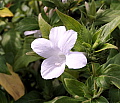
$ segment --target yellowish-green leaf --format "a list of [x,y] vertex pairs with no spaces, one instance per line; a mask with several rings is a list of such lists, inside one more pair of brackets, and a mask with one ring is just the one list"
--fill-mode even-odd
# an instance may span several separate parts
[[90,15],[95,16],[96,12],[96,4],[94,0],[92,0],[90,7]]
[[105,50],[106,49],[115,48],[113,49],[118,49],[116,46],[108,43],[104,43],[106,44],[103,44],[99,50],[98,50],[94,52],[99,52]]
[[78,0],[77,3],[78,4],[84,0]]
[[37,54],[33,51],[29,51],[31,52],[26,52],[26,55],[33,56],[37,56]]
[[38,20],[41,33],[42,33],[42,37],[45,38],[47,38],[48,39],[51,28],[51,27],[42,17],[40,13],[38,19]]
[[[91,34],[90,34],[88,29],[85,29],[87,28],[83,25],[82,25],[76,20],[70,16],[67,15],[63,13],[58,10],[56,10],[57,13],[59,17],[68,30],[72,29],[73,30],[77,32],[78,32],[79,36],[78,37],[79,40],[77,40],[77,42],[80,41],[82,41],[82,40],[87,43],[91,44],[92,40],[92,38]],[[76,43],[76,44],[81,45],[81,44]]]
[[56,10],[57,13],[60,18],[64,24],[67,28],[67,29],[71,29],[79,33],[81,33],[81,32],[83,28],[83,27],[78,21],[71,17],[65,14],[64,14],[58,10]]
[[13,14],[9,9],[5,7],[5,9],[4,7],[1,11],[0,9],[0,17],[12,17],[13,15]]
[[7,74],[0,73],[0,85],[15,99],[13,100],[17,100],[24,95],[25,91],[24,85],[23,84],[19,76],[17,75],[19,74],[14,73],[12,70],[12,69],[11,65],[7,64],[8,67],[10,71],[11,75],[7,75]]

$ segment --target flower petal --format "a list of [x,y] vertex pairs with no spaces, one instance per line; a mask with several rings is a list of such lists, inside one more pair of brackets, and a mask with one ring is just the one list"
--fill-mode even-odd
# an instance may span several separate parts
[[41,30],[36,30],[36,33],[34,33],[34,37],[38,38],[39,37],[43,36],[42,35],[40,31]]
[[34,30],[32,31],[25,31],[24,33],[25,37],[26,35],[30,35],[41,31],[39,30]]
[[69,68],[78,69],[83,67],[86,66],[87,62],[87,58],[85,56],[82,52],[70,52],[70,54],[66,56],[66,64]]
[[62,0],[62,3],[67,3],[67,0]]
[[47,58],[53,55],[54,51],[53,53],[54,50],[53,50],[51,41],[48,40],[43,38],[37,38],[39,39],[35,39],[31,44],[31,47],[33,50],[35,52],[39,55],[45,58]]
[[55,45],[53,46],[58,46],[58,42],[62,37],[65,33],[66,31],[66,30],[65,26],[58,26],[60,27],[55,27],[51,29],[49,37],[50,41]]
[[59,48],[63,53],[67,54],[69,50],[70,51],[72,49],[76,41],[77,37],[77,32],[76,32],[72,30],[68,30],[67,32],[65,26],[58,26],[60,27],[55,27],[51,29],[49,39],[50,37],[50,41],[54,44],[54,46]]
[[47,79],[51,79],[59,77],[64,71],[65,67],[65,58],[63,59],[64,58],[60,58],[56,56],[51,56],[53,57],[50,57],[44,60],[41,66],[41,72],[42,78]]
[[66,31],[62,37],[63,38],[60,38],[58,45],[58,46],[63,53],[66,54],[72,49],[77,39],[77,32],[76,32],[72,30],[67,30],[69,31]]

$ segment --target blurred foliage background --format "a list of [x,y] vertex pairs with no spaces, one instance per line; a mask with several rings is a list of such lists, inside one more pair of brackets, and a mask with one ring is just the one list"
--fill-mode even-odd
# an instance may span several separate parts
[[[0,0],[0,103],[64,103],[68,102],[73,103],[120,103],[120,58],[119,60],[120,55],[119,50],[120,52],[120,0],[67,0],[63,3],[62,0]],[[76,44],[72,50],[75,51],[85,52],[88,59],[88,63],[86,67],[77,70],[73,70],[66,68],[65,72],[58,78],[50,80],[46,80],[42,79],[40,74],[41,64],[44,59],[33,52],[30,46],[32,41],[36,38],[34,35],[25,36],[24,33],[26,31],[36,30],[40,30],[43,38],[48,38],[51,27],[59,26],[63,25],[66,26],[67,29],[72,29],[78,33],[78,38]]]

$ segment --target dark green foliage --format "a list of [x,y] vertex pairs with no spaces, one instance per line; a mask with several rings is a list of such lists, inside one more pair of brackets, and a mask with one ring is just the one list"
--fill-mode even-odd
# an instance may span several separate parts
[[[8,83],[11,86],[5,85],[1,86],[1,82],[6,83],[0,77],[0,103],[68,103],[66,102],[73,103],[120,103],[120,40],[120,0],[68,0],[64,3],[60,0],[4,0],[2,1],[0,0],[0,76],[7,79],[7,76],[11,76],[10,69],[11,71],[13,67],[12,73],[15,73],[16,77],[22,81],[25,88],[25,93],[20,97],[18,93],[22,91],[17,91],[19,99],[13,99],[12,95],[13,91],[8,92],[6,88],[13,87],[13,89],[19,85],[17,84],[15,85]],[[64,72],[59,78],[48,80],[43,79],[41,76],[41,64],[45,58],[42,57],[33,52],[31,48],[31,42],[35,39],[34,34],[25,36],[24,33],[25,31],[40,30],[41,32],[41,37],[44,38],[49,39],[50,29],[58,26],[65,26],[67,30],[73,30],[77,32],[77,39],[72,51],[84,52],[86,56],[88,61],[87,65],[83,68],[79,69],[71,70],[66,67]],[[7,13],[2,11],[5,7],[9,9],[13,14],[15,16],[7,16]]]

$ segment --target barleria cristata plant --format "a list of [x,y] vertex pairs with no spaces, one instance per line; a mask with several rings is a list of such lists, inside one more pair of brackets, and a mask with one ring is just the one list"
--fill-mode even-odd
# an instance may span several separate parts
[[0,0],[0,67],[0,103],[68,103],[66,102],[75,103],[119,103],[120,101],[120,52],[119,54],[120,48],[120,0],[16,0]]

